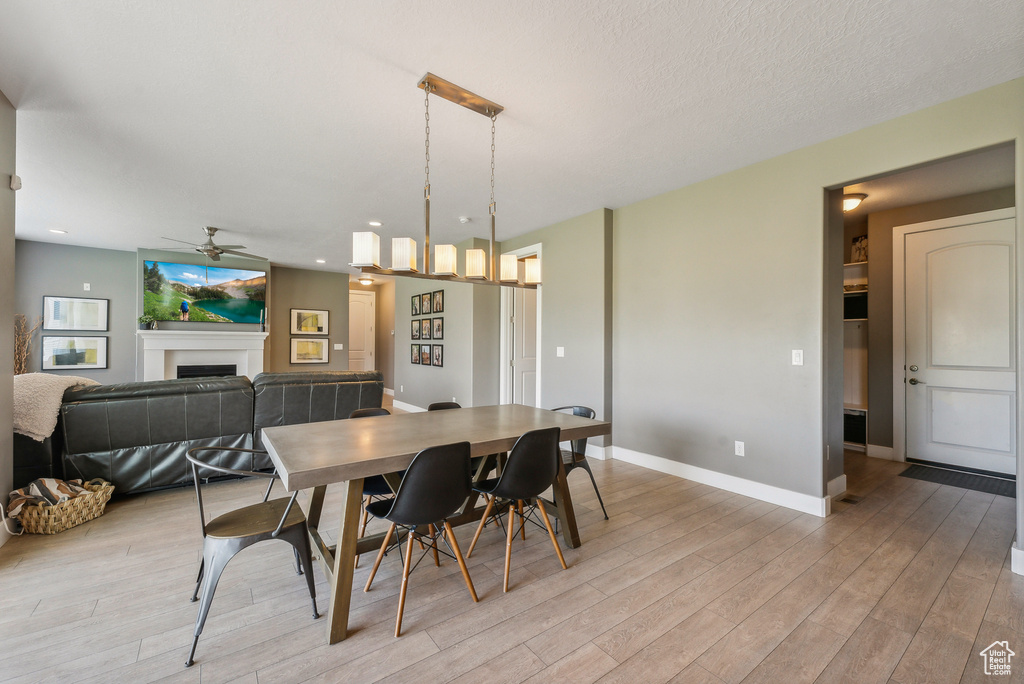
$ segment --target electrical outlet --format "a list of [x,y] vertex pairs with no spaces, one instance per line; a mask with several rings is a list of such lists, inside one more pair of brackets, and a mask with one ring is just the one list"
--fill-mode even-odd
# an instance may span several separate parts
[[797,366],[802,366],[804,362],[803,350],[795,349],[792,352],[792,365]]
[[452,398],[452,402],[456,402],[456,398],[454,395]]
[[83,287],[84,291],[91,291],[91,284],[89,283],[83,283]]
[[745,447],[744,442],[740,441],[735,441],[735,456],[745,457]]

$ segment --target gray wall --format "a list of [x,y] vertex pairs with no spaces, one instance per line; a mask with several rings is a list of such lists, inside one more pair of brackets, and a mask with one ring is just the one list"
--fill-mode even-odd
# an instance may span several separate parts
[[[434,402],[454,400],[466,407],[476,405],[474,394],[473,339],[474,319],[474,290],[487,286],[399,277],[395,281],[395,400],[423,408]],[[440,342],[444,351],[443,367],[439,367],[411,364],[410,344],[435,344],[434,340],[411,340],[411,321],[441,316],[444,320],[444,338]],[[443,313],[412,317],[411,312],[411,296],[443,289],[445,293],[445,307]]]
[[395,282],[391,280],[379,280],[371,285],[363,285],[355,281],[350,280],[348,285],[350,290],[374,291],[376,295],[375,322],[375,345],[376,369],[381,371],[385,388],[394,389],[395,337],[397,333],[395,329]]
[[[348,274],[281,267],[270,268],[272,276],[269,288],[269,309],[268,346],[265,352],[265,369],[274,372],[333,370],[348,370],[349,293]],[[290,308],[320,309],[329,311],[329,364],[291,364],[290,359]],[[333,344],[344,344],[344,350],[334,350]]]
[[[549,408],[565,405],[586,405],[594,409],[599,419],[612,421],[611,400],[611,294],[612,280],[611,261],[612,211],[601,209],[501,243],[501,249],[506,252],[541,243],[542,280],[539,299],[541,322],[541,406]],[[649,282],[633,283],[627,277],[626,281],[646,293],[656,292],[651,301],[661,301],[659,285]],[[565,357],[557,357],[555,349],[560,346],[565,348]],[[597,445],[607,444],[607,438],[592,440]]]
[[[99,249],[60,244],[17,240],[15,263],[16,281],[15,312],[25,314],[32,324],[42,316],[43,295],[51,295],[108,299],[108,332],[80,333],[86,336],[107,336],[108,369],[93,370],[47,371],[58,374],[88,377],[105,384],[135,381],[136,363],[137,295],[140,277],[136,275],[136,253],[128,251]],[[34,339],[28,362],[29,372],[41,372],[41,336],[75,334],[61,331],[44,331],[40,328]],[[90,283],[91,290],[84,291],[84,283]]]
[[[8,342],[0,345],[0,492],[5,494],[13,489],[12,419],[13,411],[13,327],[15,288],[15,192],[10,189],[10,176],[16,173],[15,156],[16,124],[16,111],[4,95],[0,92],[0,337]],[[0,525],[0,546],[10,537]],[[6,506],[6,497],[2,504]]]
[[1006,188],[909,206],[868,215],[868,241],[869,249],[868,272],[869,291],[868,302],[868,445],[892,447],[894,443],[893,424],[893,352],[892,325],[893,299],[892,262],[893,254],[892,233],[893,227],[1015,206],[1013,186]]

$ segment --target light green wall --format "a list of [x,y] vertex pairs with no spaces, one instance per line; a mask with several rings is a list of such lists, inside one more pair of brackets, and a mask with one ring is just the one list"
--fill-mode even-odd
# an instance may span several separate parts
[[[501,250],[506,252],[537,244],[542,246],[542,284],[539,289],[540,325],[541,406],[549,408],[565,405],[586,405],[594,409],[599,419],[611,420],[611,263],[612,211],[600,209],[501,243]],[[565,347],[565,357],[556,356],[556,347]],[[638,284],[639,290],[648,292],[650,288]],[[601,445],[607,440],[595,439],[594,444]]]
[[[1024,79],[1020,79],[615,210],[614,235],[613,362],[615,445],[814,496],[824,495],[823,451],[824,241],[823,191],[899,169],[1024,137]],[[805,366],[790,366],[791,349],[804,349]],[[746,458],[733,456],[733,440],[746,442]],[[1017,175],[1024,173],[1021,148],[1017,146]],[[1016,199],[1021,202],[1024,186],[1017,186]]]
[[908,206],[871,214],[868,218],[869,251],[868,268],[869,295],[868,300],[868,444],[887,447],[893,447],[893,351],[892,322],[893,300],[892,265],[892,231],[894,227],[1014,206],[1014,187],[1001,189]]
[[[265,348],[265,370],[269,372],[284,372],[349,370],[349,278],[347,273],[338,273],[281,267],[270,267],[268,318],[269,322],[267,344]],[[292,308],[329,310],[328,364],[294,364],[290,363],[291,341],[290,312]],[[344,345],[343,351],[333,349],[338,342]]]
[[[14,107],[0,91],[0,338],[7,342],[0,345],[0,492],[5,494],[13,488],[12,420],[13,414],[13,344],[13,327],[15,284],[14,254],[15,250],[15,192],[10,189],[10,176],[16,173],[15,154],[16,126],[16,113]],[[0,545],[10,537],[0,526]]]

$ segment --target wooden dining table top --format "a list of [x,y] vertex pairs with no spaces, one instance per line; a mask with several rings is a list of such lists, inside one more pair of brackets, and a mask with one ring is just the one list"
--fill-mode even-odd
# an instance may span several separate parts
[[384,416],[309,423],[264,428],[262,432],[264,444],[286,489],[291,491],[403,470],[418,452],[430,446],[466,441],[471,444],[471,456],[480,456],[510,450],[519,436],[530,430],[560,427],[562,441],[610,434],[611,423],[515,404],[427,412],[405,413]]

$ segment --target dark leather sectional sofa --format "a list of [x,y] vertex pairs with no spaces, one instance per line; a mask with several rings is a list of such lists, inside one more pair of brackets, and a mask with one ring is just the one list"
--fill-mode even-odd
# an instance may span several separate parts
[[[113,483],[119,494],[134,493],[189,483],[192,479],[183,454],[195,446],[262,448],[260,432],[264,427],[347,418],[354,409],[381,406],[383,395],[382,375],[378,372],[340,371],[330,372],[262,373],[251,382],[245,377],[188,379],[78,387],[65,391],[58,428],[64,445],[59,458],[66,478],[102,478]],[[266,455],[238,454],[224,457],[223,465],[241,469],[263,469],[273,467]]]

